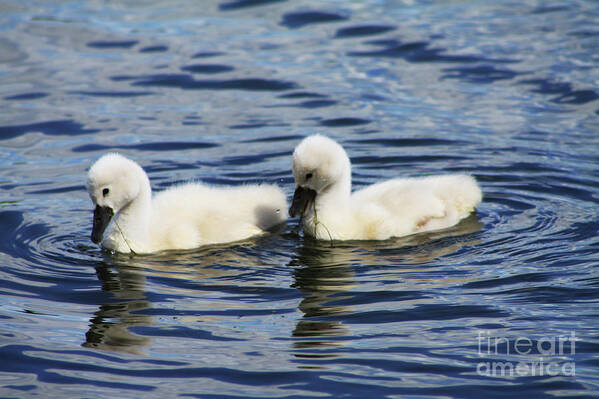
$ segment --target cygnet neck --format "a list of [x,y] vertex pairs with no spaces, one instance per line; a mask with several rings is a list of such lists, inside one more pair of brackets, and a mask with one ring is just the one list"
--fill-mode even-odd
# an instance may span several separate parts
[[351,184],[351,166],[348,158],[346,158],[345,166],[340,174],[335,181],[324,189],[316,196],[316,204],[317,210],[332,209],[334,213],[338,214],[344,212],[349,211],[350,206]]
[[143,252],[145,247],[150,244],[150,228],[152,216],[151,213],[151,202],[152,194],[149,180],[145,172],[141,171],[136,178],[139,180],[140,188],[138,195],[124,207],[120,210],[115,219],[115,229],[114,233],[119,241],[124,240],[127,248],[134,252]]

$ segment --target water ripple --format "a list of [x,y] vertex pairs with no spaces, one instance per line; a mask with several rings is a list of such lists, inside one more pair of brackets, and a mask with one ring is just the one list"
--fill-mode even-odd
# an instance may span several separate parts
[[344,38],[361,37],[368,36],[377,35],[389,32],[395,30],[396,28],[395,26],[385,25],[357,25],[338,29],[335,35],[336,38]]
[[54,120],[45,122],[18,125],[0,126],[0,140],[15,138],[31,132],[40,132],[46,135],[82,135],[96,133],[101,130],[95,129],[85,129],[83,124],[70,120]]
[[286,13],[283,18],[280,24],[291,29],[301,28],[308,25],[313,24],[336,22],[344,21],[348,19],[348,17],[337,13],[322,11],[302,11],[298,12]]
[[156,75],[136,76],[115,76],[111,78],[116,81],[133,80],[132,86],[155,87],[166,87],[195,90],[239,90],[262,91],[280,91],[289,90],[297,88],[297,84],[290,82],[258,78],[233,79],[223,80],[198,80],[187,74],[154,74]]

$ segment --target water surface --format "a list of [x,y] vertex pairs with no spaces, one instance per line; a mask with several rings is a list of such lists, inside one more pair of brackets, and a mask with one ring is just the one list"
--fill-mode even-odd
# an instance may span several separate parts
[[[591,397],[599,393],[599,273],[599,88],[599,6],[593,0],[564,2],[384,1],[349,2],[237,0],[191,5],[187,2],[0,2],[0,358],[0,397],[117,397],[121,398],[346,397]],[[294,147],[305,136],[315,133],[330,135],[344,145],[352,159],[355,188],[388,178],[458,172],[475,175],[485,195],[477,213],[449,230],[378,242],[320,243],[303,236],[295,219],[273,234],[233,244],[133,257],[104,253],[90,241],[92,206],[84,187],[86,169],[103,153],[116,150],[138,161],[148,171],[154,190],[195,179],[212,184],[277,183],[291,196],[294,189],[289,160]]]

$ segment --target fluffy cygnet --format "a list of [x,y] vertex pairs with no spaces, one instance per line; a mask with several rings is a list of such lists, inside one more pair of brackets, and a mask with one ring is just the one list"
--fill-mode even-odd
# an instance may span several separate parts
[[202,245],[238,241],[258,234],[285,221],[287,209],[285,194],[275,185],[249,185],[234,187],[212,187],[197,183],[176,185],[153,196],[148,176],[137,163],[118,154],[112,153],[103,156],[93,164],[88,174],[87,189],[95,207],[91,240],[95,243],[102,243],[103,247],[120,252],[148,253],[171,249],[191,249]]
[[461,174],[434,176],[419,178],[398,178],[382,182],[351,193],[351,167],[349,158],[343,148],[331,139],[318,134],[305,138],[294,150],[292,167],[296,188],[289,212],[290,216],[302,215],[304,231],[317,239],[332,240],[380,240],[450,227],[473,212],[482,199],[482,193],[473,177]]

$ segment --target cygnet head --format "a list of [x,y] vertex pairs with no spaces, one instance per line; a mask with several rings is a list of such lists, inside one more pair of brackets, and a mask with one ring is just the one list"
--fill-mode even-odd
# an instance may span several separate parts
[[111,153],[103,156],[93,164],[88,173],[87,187],[89,195],[95,206],[91,239],[95,243],[100,243],[104,232],[114,215],[127,206],[144,191],[145,186],[149,187],[147,176],[141,167],[136,163],[116,153]]
[[321,135],[313,135],[304,139],[294,150],[292,168],[296,188],[289,212],[290,216],[294,217],[298,214],[303,214],[317,196],[335,187],[345,191],[349,194],[351,182],[351,168],[349,159],[344,149],[332,139]]

